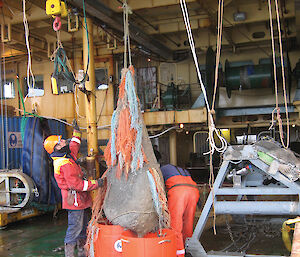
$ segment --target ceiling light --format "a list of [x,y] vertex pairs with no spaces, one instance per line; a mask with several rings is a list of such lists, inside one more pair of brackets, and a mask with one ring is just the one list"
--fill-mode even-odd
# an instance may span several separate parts
[[233,18],[235,22],[245,21],[246,19],[246,13],[244,12],[237,12],[233,14]]

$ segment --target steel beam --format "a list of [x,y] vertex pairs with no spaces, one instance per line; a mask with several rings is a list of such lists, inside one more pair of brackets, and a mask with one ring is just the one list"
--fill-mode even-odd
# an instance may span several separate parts
[[241,201],[237,202],[233,201],[216,201],[214,205],[215,210],[216,214],[224,214],[247,215],[300,215],[299,202],[277,201],[269,201],[271,202],[265,201]]
[[[255,107],[235,108],[229,108],[231,109],[219,108],[217,111],[217,115],[218,117],[231,116],[241,116],[250,115],[267,114],[271,114],[274,109],[274,105],[273,107],[269,107],[265,106],[267,107]],[[295,112],[295,107],[291,105],[289,106],[288,107],[288,113]],[[281,112],[284,113],[286,109],[282,108],[281,108]]]
[[[104,5],[101,1],[97,0],[86,0],[85,3],[87,13],[91,16],[96,23],[103,25],[104,24],[110,28],[119,32],[123,32],[123,21],[122,16]],[[131,39],[135,41],[138,44],[144,47],[150,51],[160,56],[165,59],[172,59],[173,55],[172,51],[167,47],[156,40],[152,37],[147,34],[141,29],[134,24],[130,24],[129,29],[130,27],[130,35]],[[81,8],[82,6],[82,0],[73,0],[73,4]]]
[[268,188],[262,187],[256,187],[254,188],[225,188],[215,189],[215,195],[297,195],[300,193],[289,188],[284,188],[272,187]]

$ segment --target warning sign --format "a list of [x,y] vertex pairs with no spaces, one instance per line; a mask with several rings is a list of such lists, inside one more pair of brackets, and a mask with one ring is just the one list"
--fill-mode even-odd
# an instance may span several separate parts
[[8,132],[8,142],[9,148],[22,148],[22,141],[21,132]]

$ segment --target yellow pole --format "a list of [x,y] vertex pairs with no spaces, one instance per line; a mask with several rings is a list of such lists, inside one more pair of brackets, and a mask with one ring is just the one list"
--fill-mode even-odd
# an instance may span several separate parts
[[170,157],[170,164],[175,165],[176,167],[177,163],[177,152],[176,135],[176,131],[172,131],[170,134],[169,139]]
[[[110,96],[112,101],[109,105],[107,109],[107,111],[106,115],[112,115],[112,114],[114,110],[114,101],[113,86],[114,66],[113,55],[109,56],[109,61],[108,74],[109,78],[112,78],[112,81],[109,82],[109,91],[108,96]],[[107,101],[107,105],[109,102],[110,101]]]
[[[90,169],[96,168],[95,174],[88,174],[92,178],[98,178],[100,175],[99,170],[99,166],[97,162],[95,162],[98,151],[98,140],[97,129],[96,104],[96,100],[95,93],[96,95],[95,83],[94,54],[93,31],[93,24],[91,19],[87,17],[87,26],[89,34],[89,50],[88,48],[88,44],[86,32],[85,28],[83,28],[83,54],[84,68],[87,67],[88,59],[88,53],[89,57],[88,80],[85,84],[86,90],[88,91],[85,97],[86,114],[87,130],[87,146],[88,152],[87,163]],[[85,27],[85,22],[83,18],[82,23]]]

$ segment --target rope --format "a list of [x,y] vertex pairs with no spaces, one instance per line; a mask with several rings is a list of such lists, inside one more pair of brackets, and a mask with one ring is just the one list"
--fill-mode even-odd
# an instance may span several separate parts
[[[208,112],[208,126],[209,130],[208,137],[209,145],[210,149],[208,153],[204,154],[210,154],[210,172],[209,185],[211,189],[213,197],[213,207],[214,217],[213,222],[214,234],[216,234],[215,222],[216,218],[215,210],[214,205],[214,194],[213,190],[214,178],[212,161],[213,153],[216,151],[222,154],[226,150],[227,146],[227,142],[224,137],[223,138],[217,129],[216,129],[213,118],[214,110],[215,98],[217,86],[218,74],[218,68],[220,59],[220,55],[222,35],[223,6],[224,6],[223,0],[219,0],[218,13],[218,30],[217,49],[216,62],[215,75],[214,96],[213,94],[212,110],[210,110],[206,92],[205,87],[202,80],[195,48],[195,46],[191,28],[189,20],[189,16],[185,1],[186,0],[180,0],[180,3],[187,32],[192,54],[196,68],[202,91],[204,96],[205,102]],[[220,141],[221,145],[220,148],[216,146],[214,138],[214,133]]]
[[78,101],[79,98],[78,93],[79,89],[78,91],[78,87],[75,83],[74,90],[74,96],[75,108],[77,116],[77,117],[82,118],[86,118],[80,114],[80,111]]
[[[25,35],[25,39],[28,55],[27,75],[27,83],[28,89],[32,88],[33,90],[35,86],[35,79],[32,70],[32,66],[31,53],[29,41],[29,32],[28,21],[26,15],[26,0],[23,0],[23,20]],[[32,85],[30,85],[30,75],[32,79]],[[26,101],[26,97],[27,97],[26,95],[25,99]],[[27,91],[29,92],[29,90]]]
[[221,46],[222,40],[222,28],[223,16],[224,0],[220,0],[222,1],[219,1],[218,12],[218,27],[217,44],[217,48],[216,61],[215,72],[214,91],[212,105],[212,112],[214,112],[215,102],[217,89],[218,81],[218,71],[220,59]]
[[132,65],[131,58],[130,38],[129,27],[129,16],[128,18],[129,10],[130,10],[128,5],[127,4],[127,0],[124,0],[123,7],[122,5],[123,10],[123,14],[124,32],[124,68],[128,68],[127,63],[127,46],[128,48],[128,52],[129,66],[131,66]]
[[[227,146],[227,141],[223,138],[215,127],[211,110],[210,109],[204,84],[203,83],[196,53],[194,41],[192,33],[191,26],[189,20],[189,16],[185,1],[186,0],[180,0],[181,9],[182,11],[186,29],[191,49],[192,54],[194,61],[197,73],[201,88],[203,93],[206,106],[208,113],[209,140],[210,146],[211,144],[210,152],[214,153],[214,151],[216,151],[222,153],[226,150]],[[214,132],[221,143],[221,147],[217,148],[214,139]]]
[[26,124],[27,118],[25,114],[26,113],[25,106],[23,98],[23,93],[22,93],[19,79],[19,75],[16,75],[18,88],[19,93],[19,97],[21,100],[23,108],[23,114],[21,122],[21,133],[22,141],[24,141],[24,139]]
[[173,129],[179,128],[177,127],[179,126],[175,126],[171,127],[156,135],[150,136],[148,137],[151,139],[159,137],[164,134]]
[[275,0],[275,6],[277,23],[277,27],[279,35],[278,34],[279,38],[280,58],[281,64],[282,82],[284,98],[287,123],[287,141],[285,146],[284,140],[283,129],[283,125],[282,120],[280,114],[280,110],[278,102],[278,90],[277,79],[276,58],[274,38],[273,27],[272,15],[272,11],[271,0],[268,0],[269,17],[270,23],[270,27],[272,47],[273,65],[274,76],[275,98],[276,106],[272,113],[272,122],[270,127],[269,130],[274,126],[274,117],[275,109],[277,112],[277,119],[279,127],[280,138],[282,146],[287,149],[289,145],[289,137],[290,139],[289,130],[289,120],[288,113],[287,98],[286,89],[285,76],[283,56],[282,43],[281,29],[279,12],[278,7],[278,0]]
[[[57,72],[56,67],[58,68],[61,65],[62,69],[61,71],[63,76],[68,80],[74,83],[73,85],[74,89],[74,96],[75,108],[77,116],[77,117],[82,118],[86,118],[80,114],[79,106],[78,101],[78,86],[86,81],[89,67],[90,59],[90,48],[89,35],[87,23],[86,18],[85,1],[83,0],[82,1],[84,18],[85,26],[83,26],[86,32],[87,41],[88,49],[88,57],[86,69],[83,79],[79,81],[75,79],[75,74],[73,70],[69,60],[64,50],[60,37],[60,30],[56,31],[57,33],[57,48],[49,59],[54,60],[54,62],[58,62],[60,65],[55,65],[54,72],[54,73]],[[59,53],[63,53],[63,62],[59,57]]]
[[[213,155],[211,151],[210,152],[209,166],[210,168],[209,185],[210,189],[212,193],[212,197],[213,215],[213,227],[214,235],[216,235],[216,216],[214,202],[215,204],[214,185],[214,180],[213,165],[212,161],[213,157],[212,155]],[[210,147],[211,149],[211,144]]]

